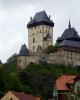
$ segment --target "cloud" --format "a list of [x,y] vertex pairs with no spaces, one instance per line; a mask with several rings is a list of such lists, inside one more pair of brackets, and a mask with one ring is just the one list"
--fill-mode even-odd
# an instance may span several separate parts
[[67,29],[68,25],[69,18],[71,19],[72,27],[75,27],[78,32],[80,33],[80,27],[79,29],[80,23],[79,24],[80,20],[80,5],[79,7],[80,1],[78,0],[46,0],[47,1],[43,0],[0,0],[0,58],[4,63],[8,57],[15,53],[18,53],[22,44],[28,44],[28,31],[26,26],[29,21],[31,16],[34,17],[35,13],[39,11],[45,10],[49,16],[50,15],[51,15],[51,19],[54,21],[55,25],[53,31],[53,38],[55,44],[56,39],[62,34],[66,27]]

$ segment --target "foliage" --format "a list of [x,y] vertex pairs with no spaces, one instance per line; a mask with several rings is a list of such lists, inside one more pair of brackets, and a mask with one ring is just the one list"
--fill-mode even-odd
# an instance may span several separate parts
[[58,43],[55,43],[54,47],[53,45],[48,46],[46,50],[46,52],[47,54],[52,53],[58,52],[57,51]]
[[53,87],[55,79],[59,77],[61,75],[68,74],[72,75],[70,74],[79,74],[80,72],[79,67],[75,68],[74,66],[74,68],[70,66],[71,67],[65,67],[65,66],[61,64],[61,65],[45,64],[43,65],[31,63],[28,65],[24,71],[18,73],[16,69],[16,62],[17,61],[13,62],[3,65],[0,66],[0,97],[2,97],[7,91],[12,90],[28,93],[36,96],[42,96],[40,97],[44,98],[44,100],[52,97],[53,91]]
[[17,66],[16,68],[17,64],[17,60],[16,59],[12,62],[9,62],[3,65],[3,66],[5,69],[6,70],[9,72],[17,72]]

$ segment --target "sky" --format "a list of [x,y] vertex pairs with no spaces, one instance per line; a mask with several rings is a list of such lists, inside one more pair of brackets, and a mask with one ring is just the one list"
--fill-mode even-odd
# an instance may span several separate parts
[[75,28],[79,35],[80,35],[80,0],[0,0],[0,58],[3,63],[11,56],[16,53],[18,54],[20,50],[21,46],[21,45],[26,44],[28,47],[28,33],[27,24],[30,20],[30,17],[34,17],[35,13],[45,10],[48,15],[51,15],[51,19],[55,24],[53,30],[53,43],[55,43],[57,38],[61,36],[61,35],[67,27],[68,29],[69,18],[71,22],[71,26]]

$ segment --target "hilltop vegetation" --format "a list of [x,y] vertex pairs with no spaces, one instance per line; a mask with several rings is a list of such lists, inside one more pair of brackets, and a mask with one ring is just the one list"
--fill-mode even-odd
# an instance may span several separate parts
[[0,97],[2,97],[7,91],[11,90],[20,91],[20,92],[22,91],[26,93],[29,93],[36,96],[40,96],[45,100],[47,98],[53,97],[52,96],[54,83],[55,79],[59,77],[60,75],[67,74],[80,74],[80,68],[79,66],[74,68],[70,67],[72,66],[66,67],[64,65],[60,65],[44,64],[45,65],[31,63],[28,65],[24,71],[18,73],[17,71],[16,64],[17,66],[16,61],[15,59],[15,61],[10,63],[6,64],[0,66]]

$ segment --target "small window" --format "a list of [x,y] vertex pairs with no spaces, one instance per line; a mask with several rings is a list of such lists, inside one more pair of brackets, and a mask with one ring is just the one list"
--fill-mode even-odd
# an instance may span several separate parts
[[13,98],[10,98],[10,100],[13,100]]
[[68,51],[67,54],[68,56]]
[[72,61],[72,56],[71,59]]
[[41,34],[41,29],[40,32]]
[[46,32],[47,34],[47,29]]
[[69,59],[69,56],[67,56],[67,59]]
[[33,46],[33,51],[35,48],[35,46]]
[[33,43],[35,43],[35,38],[33,38]]
[[21,61],[21,59],[19,59],[19,64]]

